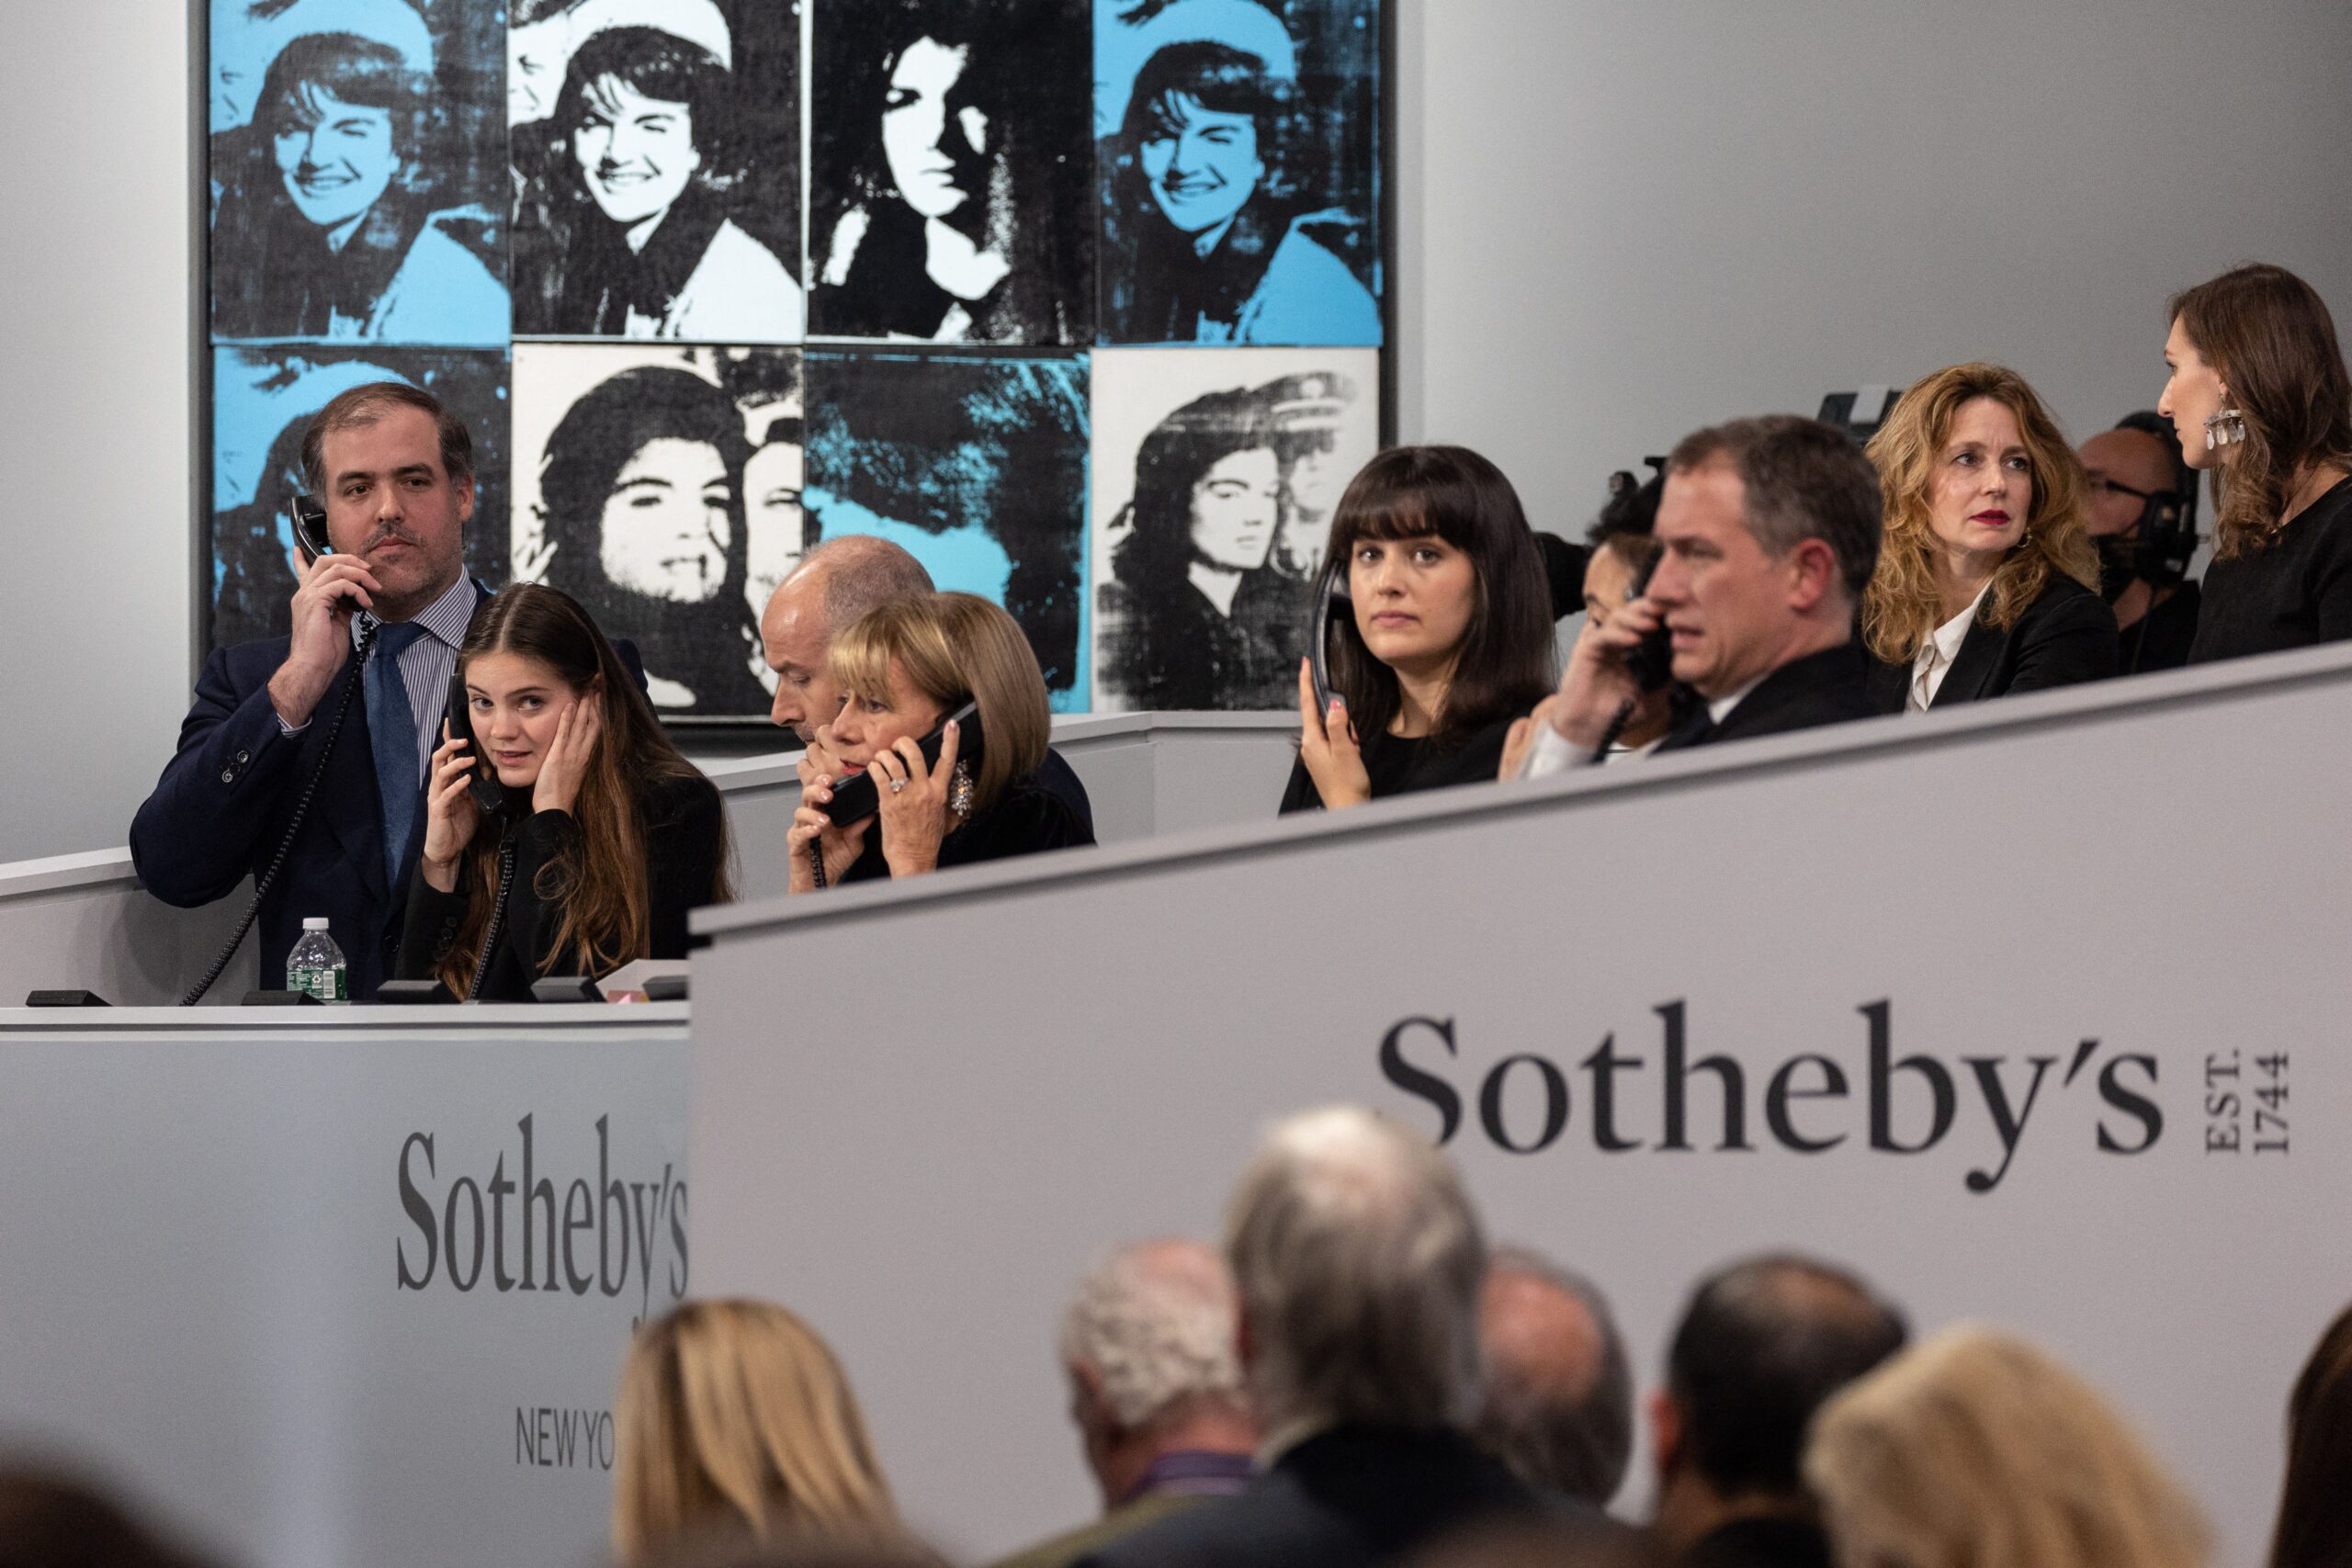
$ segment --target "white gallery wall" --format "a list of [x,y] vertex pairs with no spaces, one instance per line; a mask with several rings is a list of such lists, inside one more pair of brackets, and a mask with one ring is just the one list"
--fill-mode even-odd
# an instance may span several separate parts
[[[2347,319],[2352,310],[2352,9],[2338,0],[2136,0],[2130,7],[2036,0],[1398,0],[1396,301],[1399,434],[1480,446],[1519,482],[1540,525],[1575,534],[1600,502],[1604,479],[1699,424],[1742,412],[1814,409],[1824,391],[1904,380],[1965,356],[2002,358],[2032,378],[2079,434],[2154,399],[2166,295],[2242,257],[2273,258],[2307,274]],[[191,683],[198,438],[191,396],[198,255],[195,51],[205,15],[188,0],[22,0],[0,72],[0,428],[10,482],[0,486],[0,862],[117,844],[169,748]]]

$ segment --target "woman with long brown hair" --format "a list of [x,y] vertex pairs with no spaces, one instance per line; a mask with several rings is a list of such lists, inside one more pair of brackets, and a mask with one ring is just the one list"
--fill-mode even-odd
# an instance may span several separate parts
[[2297,1381],[2289,1403],[2287,1466],[2268,1568],[2339,1568],[2352,1561],[2352,1309],[2335,1317],[2322,1336]]
[[[728,827],[716,787],[676,750],[607,639],[574,599],[545,585],[518,585],[491,598],[477,615],[458,656],[476,744],[447,734],[432,759],[424,852],[412,889],[395,973],[401,978],[438,977],[465,998],[480,974],[481,1000],[527,1000],[532,981],[555,973],[601,976],[639,958],[684,958],[689,909],[732,897]],[[495,775],[504,804],[486,812],[470,785],[478,768]]]
[[1885,522],[1881,554],[1862,605],[1862,639],[1875,661],[1869,676],[1872,696],[1885,712],[1913,711],[2102,678],[2116,671],[2118,635],[2113,613],[2099,596],[2098,555],[2086,530],[2081,463],[2030,387],[2015,371],[1973,362],[1939,370],[1907,390],[1867,448],[1881,476]]
[[2165,357],[2171,373],[2157,410],[2174,422],[2183,457],[2192,468],[2212,473],[2218,508],[2191,664],[2352,637],[2352,384],[2328,307],[2302,279],[2277,266],[2247,265],[2184,292],[2173,300]]
[[856,1399],[836,1357],[812,1328],[784,1307],[753,1299],[686,1302],[639,1332],[625,1361],[617,1399],[612,1534],[620,1562],[635,1568],[685,1542],[719,1535],[888,1541],[902,1538],[888,1486],[876,1461]]

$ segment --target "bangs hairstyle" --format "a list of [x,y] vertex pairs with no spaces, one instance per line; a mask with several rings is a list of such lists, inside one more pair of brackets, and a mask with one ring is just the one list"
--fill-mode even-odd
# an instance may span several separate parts
[[[579,962],[598,976],[648,953],[650,939],[646,844],[639,801],[639,788],[650,779],[702,777],[668,739],[647,699],[592,618],[572,597],[546,585],[523,583],[497,593],[475,615],[456,666],[461,678],[474,658],[499,651],[540,662],[571,692],[584,694],[601,679],[602,730],[571,811],[578,828],[566,849],[542,868],[533,892],[560,910],[542,975],[559,962]],[[458,880],[472,888],[465,918],[434,973],[462,998],[475,969],[498,888],[500,823],[483,823],[467,848]],[[722,903],[733,897],[730,837],[721,812],[719,871],[700,903]]]
[[421,153],[432,94],[430,76],[412,70],[400,51],[383,43],[347,33],[306,34],[289,43],[269,64],[256,105],[265,135],[287,127],[313,128],[327,118],[322,99],[384,110],[391,116],[394,150],[402,161],[402,175],[412,174]]
[[[1479,730],[1531,709],[1553,689],[1554,626],[1546,570],[1516,491],[1494,464],[1465,447],[1434,446],[1396,447],[1376,456],[1350,483],[1335,510],[1323,568],[1344,574],[1359,544],[1370,540],[1393,542],[1434,536],[1467,556],[1474,569],[1476,601],[1458,649],[1443,706],[1429,739],[1441,750],[1456,746]],[[1396,672],[1372,654],[1351,615],[1338,619],[1331,658],[1332,679],[1361,739],[1385,734],[1402,702]]]
[[616,1401],[612,1534],[620,1561],[634,1565],[658,1559],[679,1542],[734,1525],[761,1540],[803,1534],[830,1538],[888,1537],[898,1529],[895,1510],[855,1398],[837,1358],[808,1324],[780,1306],[751,1299],[685,1303],[641,1331],[628,1351]]
[[891,702],[888,671],[894,661],[919,693],[946,711],[975,701],[983,734],[983,756],[973,772],[975,815],[997,805],[1012,782],[1035,772],[1045,761],[1050,731],[1050,705],[1039,665],[1017,623],[1001,608],[976,595],[953,592],[887,602],[863,616],[834,640],[828,657],[831,674],[854,700]]
[[2228,405],[2242,411],[2246,435],[2214,473],[2218,510],[2213,532],[2215,558],[2226,560],[2264,548],[2278,532],[2292,490],[2312,467],[2328,464],[2352,467],[2352,385],[2330,312],[2317,292],[2297,276],[2274,265],[2241,266],[2175,297],[2168,312],[2228,390]]
[[1213,40],[1191,40],[1168,44],[1149,56],[1134,81],[1121,133],[1121,163],[1125,172],[1140,181],[1139,151],[1146,141],[1178,138],[1197,111],[1249,116],[1254,127],[1258,157],[1265,169],[1252,204],[1261,197],[1282,202],[1298,194],[1284,152],[1297,108],[1293,85],[1272,74],[1259,55]]
[[2030,385],[2012,370],[1973,362],[1939,371],[1907,390],[1868,446],[1867,454],[1878,469],[1883,496],[1884,529],[1877,566],[1863,598],[1862,628],[1870,653],[1889,663],[1908,664],[1945,618],[1933,565],[1940,547],[1930,521],[1932,480],[1961,409],[1976,399],[1990,399],[2010,411],[2018,423],[2034,491],[2023,536],[1996,567],[1979,618],[1996,629],[2008,630],[2041,594],[2053,574],[2070,577],[2096,593],[2099,580],[2098,558],[2084,520],[2086,478],[2078,457]]
[[568,150],[573,135],[593,115],[613,109],[605,82],[616,83],[649,99],[687,106],[691,142],[703,160],[691,180],[704,189],[719,190],[732,185],[735,172],[725,164],[718,140],[728,116],[727,105],[732,79],[729,68],[703,48],[657,28],[633,25],[597,31],[572,57],[548,130],[557,145]]

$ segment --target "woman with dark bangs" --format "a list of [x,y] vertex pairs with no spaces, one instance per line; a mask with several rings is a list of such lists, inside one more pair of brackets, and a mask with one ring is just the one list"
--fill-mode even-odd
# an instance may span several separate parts
[[252,128],[241,133],[246,155],[227,178],[215,224],[215,333],[222,338],[503,344],[509,335],[508,298],[503,285],[459,233],[484,244],[494,239],[483,210],[431,208],[431,78],[387,43],[344,33],[320,33],[293,39],[268,65]]
[[2327,305],[2306,282],[2276,265],[2236,268],[2175,298],[2165,359],[2172,373],[2157,409],[2173,421],[2183,457],[2194,469],[2212,472],[2217,503],[2212,560],[2206,572],[2190,664],[2352,638],[2352,383]]
[[1868,675],[1871,695],[1882,712],[1910,712],[2105,678],[2118,668],[2118,635],[2114,615],[2098,592],[2100,570],[2084,516],[2085,479],[2079,460],[2030,386],[2011,370],[1967,363],[1931,375],[1905,392],[1867,449],[1881,479],[1884,507],[1883,544],[1861,607],[1863,639],[1875,662]]
[[1461,446],[1395,448],[1375,457],[1350,484],[1336,511],[1325,567],[1346,563],[1353,615],[1335,627],[1330,666],[1333,698],[1329,712],[1318,712],[1307,661],[1297,670],[1302,749],[1283,799],[1281,812],[1355,806],[1369,800],[1496,777],[1510,726],[1547,695],[1554,682],[1552,615],[1545,570],[1516,491],[1491,462]]

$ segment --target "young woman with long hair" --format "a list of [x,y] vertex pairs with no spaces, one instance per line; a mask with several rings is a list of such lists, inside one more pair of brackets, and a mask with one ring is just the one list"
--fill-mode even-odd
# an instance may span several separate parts
[[2084,519],[2085,479],[2079,460],[2030,387],[2013,371],[1975,362],[1946,368],[1916,384],[1901,399],[1867,449],[1881,477],[1884,505],[1882,549],[1861,608],[1863,641],[1873,658],[1871,692],[1883,712],[1915,711],[2110,676],[2118,664],[2115,615],[2098,593],[2098,561]]
[[2157,409],[2174,423],[2183,457],[2193,468],[2212,473],[2218,507],[2191,664],[2352,637],[2352,384],[2329,309],[2307,282],[2277,266],[2248,265],[2188,290],[2173,299],[2165,360],[2171,374]]
[[[549,975],[604,975],[639,958],[684,958],[690,909],[732,898],[729,831],[717,788],[676,750],[606,638],[575,600],[544,585],[520,585],[495,595],[480,611],[460,649],[457,670],[468,691],[475,745],[449,737],[432,757],[424,850],[413,886],[394,974],[401,978],[439,977],[461,997],[469,994],[503,881],[506,910],[481,986],[482,1000],[527,1000],[532,981]],[[469,786],[476,768],[491,770],[505,792],[503,810],[486,815]]]
[[642,1329],[628,1351],[616,1400],[612,1530],[616,1555],[629,1568],[665,1557],[673,1549],[703,1539],[749,1536],[761,1541],[817,1537],[881,1544],[902,1537],[887,1483],[875,1456],[855,1396],[835,1355],[805,1322],[782,1307],[759,1300],[687,1302]]
[[1515,490],[1491,462],[1462,446],[1407,446],[1382,453],[1356,475],[1335,509],[1325,570],[1344,564],[1353,612],[1335,625],[1330,660],[1333,703],[1318,713],[1307,660],[1297,669],[1302,750],[1282,801],[1282,812],[1346,807],[1389,795],[1495,777],[1510,725],[1550,693],[1555,626],[1545,569]]

